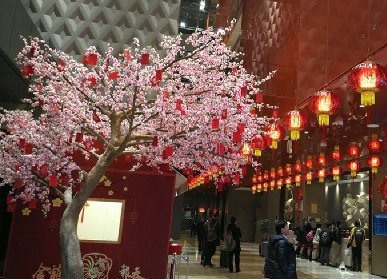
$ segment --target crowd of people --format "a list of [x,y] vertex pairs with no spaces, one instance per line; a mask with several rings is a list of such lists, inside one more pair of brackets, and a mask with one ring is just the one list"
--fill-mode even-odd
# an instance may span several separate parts
[[[340,265],[341,244],[343,240],[342,225],[340,221],[330,223],[318,224],[313,218],[309,220],[304,220],[301,225],[291,230],[288,223],[281,221],[276,222],[275,228],[276,234],[269,240],[268,254],[266,258],[264,272],[266,278],[284,278],[293,279],[297,278],[296,267],[296,256],[306,260],[319,262],[322,265],[337,267]],[[360,227],[360,222],[356,221],[351,231],[348,243],[346,248],[351,248],[352,256],[352,271],[357,272],[361,272],[362,260],[362,245],[366,235],[365,230]]]

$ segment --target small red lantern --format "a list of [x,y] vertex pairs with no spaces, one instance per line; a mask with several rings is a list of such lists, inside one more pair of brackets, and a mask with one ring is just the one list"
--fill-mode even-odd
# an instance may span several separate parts
[[320,183],[324,182],[325,178],[327,174],[327,173],[326,169],[322,168],[322,169],[317,170],[317,177],[319,178],[319,182],[322,182]]
[[277,123],[279,122],[275,122],[273,123],[268,125],[266,129],[266,131],[271,142],[270,148],[275,149],[277,149],[278,145],[278,141],[279,141],[283,138],[284,134],[284,129]]
[[264,182],[263,185],[263,191],[266,192],[267,192],[268,186],[269,185],[268,182]]
[[359,147],[356,142],[351,142],[347,150],[348,157],[349,156],[353,158],[355,158],[359,156],[361,151]]
[[149,63],[149,53],[142,53],[141,56],[140,63],[143,65],[148,65]]
[[293,174],[292,173],[292,168],[291,164],[287,164],[285,167],[285,169],[284,169],[286,174],[289,175]]
[[265,170],[263,175],[263,179],[266,180],[270,179],[269,178],[269,174],[267,170]]
[[257,192],[261,192],[262,190],[262,185],[263,184],[259,183],[257,185]]
[[369,167],[371,167],[372,171],[372,173],[377,173],[378,169],[382,164],[382,158],[380,156],[374,155],[370,157],[369,157],[367,161]]
[[313,173],[314,172],[311,171],[307,172],[305,176],[307,183],[307,184],[311,184],[311,182],[313,179]]
[[277,190],[278,188],[280,190],[283,184],[283,179],[281,178],[276,181],[277,186]]
[[284,117],[283,122],[284,124],[290,132],[290,139],[293,140],[298,140],[300,137],[300,131],[304,129],[306,125],[307,121],[307,119],[306,115],[302,112],[297,110],[295,110],[288,112]]
[[253,183],[257,183],[257,176],[255,175],[252,176],[252,181]]
[[263,150],[265,149],[266,145],[265,139],[260,135],[256,136],[252,139],[251,146],[254,152],[254,156],[261,156]]
[[297,187],[299,187],[301,183],[302,179],[302,175],[301,174],[297,174],[297,176],[296,174],[294,178],[296,186]]
[[299,173],[300,172],[302,171],[302,166],[299,160],[298,159],[294,167],[294,170]]
[[311,155],[309,155],[308,154],[307,159],[305,162],[306,167],[310,170],[311,169],[313,169],[313,159]]
[[254,195],[256,191],[257,190],[257,186],[256,185],[252,185],[251,190]]
[[270,174],[270,178],[273,179],[277,178],[276,177],[276,172],[275,168],[271,168]]
[[343,169],[339,166],[335,166],[331,167],[331,170],[330,170],[333,177],[333,180],[338,181],[340,178],[341,173],[342,175]]
[[354,177],[356,176],[356,174],[360,168],[360,164],[359,162],[355,160],[352,160],[347,162],[347,167],[351,172],[351,176]]
[[339,148],[339,147],[340,146],[336,145],[335,144],[334,149],[332,153],[332,159],[337,162],[341,160],[341,154]]
[[284,173],[283,172],[283,168],[281,167],[280,166],[277,170],[277,175],[278,177],[282,177]]
[[380,152],[381,148],[381,144],[376,134],[372,134],[371,137],[367,143],[367,146],[370,153],[376,153]]
[[340,105],[338,96],[329,91],[325,90],[323,90],[314,94],[310,103],[310,110],[316,114],[318,119],[318,122],[320,126],[329,126],[329,116],[335,112],[339,107]]
[[257,177],[257,181],[260,182],[264,181],[263,180],[263,179],[262,175],[258,175]]
[[273,190],[274,190],[274,189],[276,185],[276,181],[275,180],[271,180],[270,183],[270,189]]
[[354,67],[348,77],[348,81],[351,87],[355,90],[361,94],[361,104],[365,106],[370,106],[375,104],[375,93],[379,91],[381,87],[385,83],[386,79],[386,75],[384,69],[378,64],[370,61],[366,61]]
[[292,182],[292,177],[291,176],[287,176],[285,179],[286,186],[289,187],[291,186]]
[[317,160],[318,164],[318,165],[322,167],[326,165],[326,158],[324,153],[320,153],[320,154]]

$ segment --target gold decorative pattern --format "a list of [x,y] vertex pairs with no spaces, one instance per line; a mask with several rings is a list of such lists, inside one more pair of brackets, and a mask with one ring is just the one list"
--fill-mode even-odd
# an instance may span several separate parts
[[63,200],[59,198],[55,198],[57,199],[52,200],[52,203],[53,207],[61,207],[61,206],[63,202]]
[[30,216],[28,215],[32,212],[31,211],[28,207],[24,208],[22,211],[22,215],[25,216]]
[[108,195],[111,196],[115,193],[113,192],[115,191],[111,190],[109,192],[108,190]]

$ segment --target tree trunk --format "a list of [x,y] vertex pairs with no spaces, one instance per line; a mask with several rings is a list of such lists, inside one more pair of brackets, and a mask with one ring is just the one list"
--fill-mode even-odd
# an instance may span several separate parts
[[77,226],[78,216],[72,216],[69,213],[69,206],[65,211],[61,220],[60,229],[60,235],[61,257],[62,266],[61,275],[61,279],[83,279],[83,264],[80,249],[80,245],[79,240],[77,234]]
[[80,212],[87,200],[95,189],[98,183],[108,167],[116,156],[116,152],[109,147],[100,157],[96,164],[87,175],[83,179],[80,191],[77,193],[67,205],[61,220],[60,227],[61,262],[62,264],[61,279],[83,279],[83,265],[79,240],[77,234],[77,226]]

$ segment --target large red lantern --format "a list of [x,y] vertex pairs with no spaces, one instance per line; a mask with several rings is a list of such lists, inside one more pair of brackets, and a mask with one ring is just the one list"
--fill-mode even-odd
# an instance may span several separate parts
[[357,143],[355,142],[351,142],[349,146],[348,147],[347,151],[347,155],[353,158],[355,158],[359,156],[361,151]]
[[374,155],[370,157],[369,157],[367,161],[369,167],[371,167],[372,173],[377,173],[378,169],[382,164],[382,158],[380,156]]
[[307,119],[306,115],[302,112],[297,110],[294,110],[289,112],[283,117],[283,122],[285,126],[290,132],[290,139],[293,140],[298,140],[300,137],[300,131],[304,129],[306,125],[307,121]]
[[311,184],[311,183],[313,179],[313,173],[314,172],[310,171],[308,172],[307,172],[305,176],[307,184]]
[[319,182],[321,182],[321,183],[325,181],[325,176],[326,178],[327,173],[326,169],[322,168],[318,170],[317,171],[317,177],[319,178]]
[[296,165],[295,163],[294,168],[295,172],[296,172],[300,173],[302,170],[302,166],[299,160],[297,160]]
[[278,141],[279,141],[282,139],[284,135],[284,131],[283,127],[278,124],[278,122],[274,122],[274,123],[268,125],[266,129],[266,131],[268,135],[268,137],[271,141],[271,143],[270,148],[275,149],[277,149],[278,145]]
[[331,170],[330,170],[333,177],[333,180],[338,181],[340,178],[341,173],[342,175],[343,169],[339,166],[335,166],[331,167]]
[[355,160],[352,160],[347,162],[347,166],[348,170],[352,171],[351,172],[351,176],[354,177],[355,177],[360,168],[360,164],[359,162]]
[[370,153],[376,153],[380,152],[381,148],[381,144],[376,134],[372,134],[370,139],[368,140],[367,145],[368,149]]
[[379,91],[381,87],[386,81],[386,74],[383,68],[378,64],[370,61],[366,61],[354,67],[348,77],[348,81],[351,87],[355,90],[361,94],[361,104],[365,106],[370,106],[375,104],[375,93]]
[[261,156],[263,150],[265,149],[266,145],[265,139],[260,135],[256,136],[252,139],[251,146],[252,147],[254,156]]
[[286,164],[285,169],[284,167],[285,172],[287,175],[291,175],[292,173],[292,168],[291,164]]
[[278,167],[277,171],[277,175],[278,177],[282,177],[284,173],[283,170],[283,168],[282,167]]
[[318,165],[320,165],[322,167],[326,165],[326,158],[324,153],[320,153],[320,154],[317,160]]
[[314,94],[310,103],[310,110],[316,114],[318,119],[318,122],[320,126],[329,126],[329,116],[335,112],[339,107],[340,105],[338,96],[329,91],[325,90],[323,90]]
[[337,162],[341,160],[341,156],[340,149],[338,145],[335,145],[333,150],[332,153],[332,159]]

